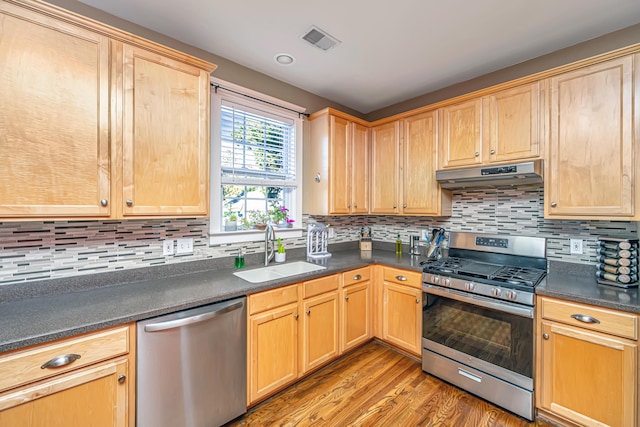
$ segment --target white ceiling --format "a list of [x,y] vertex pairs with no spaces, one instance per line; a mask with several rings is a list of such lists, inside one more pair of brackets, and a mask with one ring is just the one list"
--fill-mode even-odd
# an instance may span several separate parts
[[[563,48],[640,22],[640,0],[401,0],[373,2],[369,0],[325,0],[321,1],[263,0],[79,0],[99,9],[233,61],[366,114],[371,111]],[[314,24],[341,41],[334,49],[324,52],[300,38]],[[282,66],[274,62],[274,55],[285,52],[295,57],[294,65]]]

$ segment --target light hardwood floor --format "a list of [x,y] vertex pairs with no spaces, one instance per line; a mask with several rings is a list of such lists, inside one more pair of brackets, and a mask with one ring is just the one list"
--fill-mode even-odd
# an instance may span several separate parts
[[313,374],[300,382],[251,409],[242,417],[228,423],[226,427],[239,426],[459,426],[476,427],[501,426],[507,427],[552,426],[543,422],[531,423],[423,372],[419,361],[406,356],[378,342],[373,341]]

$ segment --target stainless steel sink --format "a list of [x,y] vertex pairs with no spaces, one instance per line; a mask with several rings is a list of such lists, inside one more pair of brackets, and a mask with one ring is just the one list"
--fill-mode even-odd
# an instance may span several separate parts
[[233,274],[251,283],[260,283],[272,280],[281,279],[287,277],[326,269],[326,267],[303,261],[294,262],[275,265],[249,270],[234,272]]

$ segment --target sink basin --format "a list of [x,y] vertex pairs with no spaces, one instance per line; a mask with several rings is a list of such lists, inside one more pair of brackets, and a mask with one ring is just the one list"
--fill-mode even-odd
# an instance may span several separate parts
[[326,267],[302,261],[295,261],[297,262],[288,263],[249,270],[234,272],[233,274],[251,283],[258,283],[280,279],[287,277],[321,270],[326,268]]

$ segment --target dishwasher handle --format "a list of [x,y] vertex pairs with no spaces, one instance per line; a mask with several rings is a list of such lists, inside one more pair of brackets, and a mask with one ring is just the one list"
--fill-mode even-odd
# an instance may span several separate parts
[[240,308],[244,305],[244,301],[237,301],[237,302],[222,308],[201,314],[185,318],[178,319],[157,323],[152,323],[144,326],[144,332],[155,332],[182,327],[184,326],[202,322],[225,314]]

